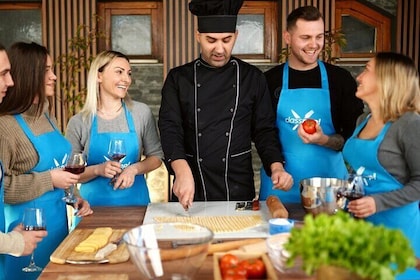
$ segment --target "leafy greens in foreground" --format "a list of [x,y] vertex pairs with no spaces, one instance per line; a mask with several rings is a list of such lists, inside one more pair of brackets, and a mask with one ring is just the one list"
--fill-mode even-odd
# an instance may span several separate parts
[[410,267],[414,267],[416,263],[416,258],[408,240],[401,231],[374,225],[363,220],[354,219],[345,212],[341,211],[334,215],[321,214],[314,217],[308,214],[305,218],[303,227],[292,229],[289,241],[285,244],[285,248],[290,254],[288,261],[288,266],[292,266],[298,257],[302,258],[303,268],[307,274],[311,275],[322,265],[330,265],[345,268],[361,277],[371,279],[394,279],[397,274],[403,272]]

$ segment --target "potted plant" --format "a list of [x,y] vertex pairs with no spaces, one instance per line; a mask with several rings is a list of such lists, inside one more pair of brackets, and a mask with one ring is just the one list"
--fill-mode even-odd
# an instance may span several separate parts
[[[293,228],[285,248],[290,255],[287,262],[287,266],[293,266],[297,258],[301,258],[303,270],[309,275],[317,274],[317,279],[358,279],[394,279],[397,274],[403,272],[407,269],[416,265],[416,258],[408,240],[401,231],[374,225],[363,220],[353,218],[343,210],[334,215],[320,214],[316,216],[305,215],[304,224],[301,228]],[[328,278],[327,274],[332,274],[332,278]]]

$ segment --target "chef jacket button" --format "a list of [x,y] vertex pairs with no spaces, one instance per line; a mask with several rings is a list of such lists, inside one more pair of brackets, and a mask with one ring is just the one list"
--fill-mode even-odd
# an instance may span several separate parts
[[231,108],[229,109],[232,114],[234,111],[234,110],[235,109]]
[[197,87],[201,87],[201,84],[199,83],[198,82]]
[[201,137],[202,135],[202,133],[198,133],[198,137]]
[[197,108],[197,112],[201,112],[201,108]]
[[199,161],[202,162],[204,160],[201,158],[199,158]]
[[222,158],[222,162],[225,162],[227,160],[224,158]]
[[233,84],[233,88],[236,88],[236,84]]
[[226,132],[225,135],[226,136],[228,137],[229,136],[229,132]]

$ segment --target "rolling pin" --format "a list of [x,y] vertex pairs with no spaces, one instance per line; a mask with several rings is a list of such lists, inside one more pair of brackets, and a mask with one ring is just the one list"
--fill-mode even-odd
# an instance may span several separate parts
[[223,242],[211,244],[208,250],[208,255],[210,255],[216,252],[223,252],[232,250],[237,249],[242,246],[251,244],[263,242],[265,240],[261,238],[252,238],[250,239],[245,239],[230,241]]
[[273,219],[274,218],[288,218],[289,214],[288,211],[278,197],[274,195],[269,195],[266,200],[266,204],[270,213]]
[[[169,260],[173,260],[185,258],[186,255],[192,256],[200,254],[208,248],[204,245],[200,246],[183,246],[178,248],[168,249],[159,249],[160,255],[160,260],[164,261]],[[251,244],[264,242],[264,239],[260,238],[254,238],[250,239],[246,239],[231,241],[222,242],[209,245],[207,254],[210,255],[216,252],[224,252],[232,250],[237,249],[242,246]]]

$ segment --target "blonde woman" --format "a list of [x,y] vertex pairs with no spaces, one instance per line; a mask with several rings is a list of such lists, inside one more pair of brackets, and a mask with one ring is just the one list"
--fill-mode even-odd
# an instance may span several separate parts
[[[86,153],[88,166],[81,175],[81,185],[80,194],[89,201],[92,206],[123,206],[146,205],[150,202],[149,193],[144,176],[144,174],[160,167],[163,155],[154,117],[146,104],[130,100],[128,90],[132,82],[129,59],[122,53],[114,51],[103,51],[92,61],[88,76],[88,86],[86,102],[81,112],[71,118],[67,127],[66,136],[72,144],[74,151]],[[124,139],[126,156],[119,161],[111,160],[108,150],[110,139]],[[118,176],[116,180],[111,181],[114,176]]]
[[[368,104],[371,112],[356,129],[354,133],[345,144],[343,152],[345,159],[355,171],[364,166],[364,175],[372,176],[375,180],[369,180],[365,190],[366,196],[350,202],[348,208],[356,217],[364,218],[372,223],[402,230],[411,243],[417,257],[420,257],[420,212],[419,208],[420,192],[420,122],[420,101],[419,74],[416,67],[411,59],[401,54],[388,52],[379,53],[368,62],[364,71],[357,77],[358,85],[356,96]],[[412,269],[398,276],[397,279],[420,279],[420,272]]]

